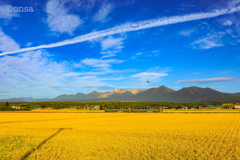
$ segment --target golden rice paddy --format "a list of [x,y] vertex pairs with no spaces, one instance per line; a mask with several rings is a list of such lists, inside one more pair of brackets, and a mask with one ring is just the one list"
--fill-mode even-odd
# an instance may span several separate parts
[[73,160],[86,159],[167,159],[240,159],[240,114],[225,114],[227,113],[209,114],[189,114],[139,113],[30,113],[22,113],[0,112],[0,159],[7,160],[11,159],[15,160],[20,159],[65,159]]

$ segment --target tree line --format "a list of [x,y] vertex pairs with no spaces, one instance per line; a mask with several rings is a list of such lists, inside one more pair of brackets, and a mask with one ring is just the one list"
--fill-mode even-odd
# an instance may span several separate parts
[[3,111],[10,111],[12,110],[12,106],[17,105],[24,106],[22,107],[26,109],[24,110],[30,109],[45,108],[50,107],[54,109],[58,109],[71,108],[79,109],[81,107],[88,107],[92,108],[97,105],[100,106],[100,109],[104,109],[106,107],[122,108],[131,107],[144,106],[148,107],[153,106],[164,106],[164,107],[169,109],[174,108],[178,109],[183,108],[195,108],[201,106],[206,106],[202,104],[192,103],[189,104],[185,103],[180,103],[160,102],[1,102],[0,106],[0,110]]
[[[197,108],[201,106],[204,107],[210,106],[205,103],[181,103],[161,102],[0,102],[0,110],[3,111],[9,111],[13,110],[11,106],[18,105],[22,106],[22,110],[27,110],[41,108],[45,108],[50,107],[54,109],[62,109],[67,108],[78,109],[82,107],[88,107],[92,108],[97,105],[100,106],[100,109],[104,109],[106,107],[120,108],[135,107],[140,107],[144,106],[148,107],[153,106],[164,106],[165,109],[179,109],[183,108],[186,109]],[[217,102],[212,105],[211,106],[215,107],[223,104],[225,102]]]

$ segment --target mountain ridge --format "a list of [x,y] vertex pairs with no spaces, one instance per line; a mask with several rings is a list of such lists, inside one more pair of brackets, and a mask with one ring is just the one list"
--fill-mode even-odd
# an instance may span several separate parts
[[188,87],[184,87],[181,89],[176,91],[163,85],[162,86],[153,88],[133,90],[117,89],[113,91],[103,92],[93,91],[87,94],[82,93],[72,94],[62,94],[52,99],[48,98],[44,98],[40,99],[29,97],[12,98],[6,99],[0,99],[1,102],[5,101],[14,102],[33,102],[54,101],[110,101],[127,101],[156,102],[160,102],[191,103],[195,103],[203,101],[213,101],[217,102],[222,101],[240,101],[239,93],[223,93],[210,88],[203,88],[194,86]]

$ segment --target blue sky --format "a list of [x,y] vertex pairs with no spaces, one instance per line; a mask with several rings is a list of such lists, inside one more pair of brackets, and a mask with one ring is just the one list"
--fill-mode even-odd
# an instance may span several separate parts
[[[219,91],[232,93],[240,92],[240,18],[240,0],[220,0],[216,1],[190,0],[171,0],[167,1],[153,0],[119,0],[115,1],[85,0],[50,0],[46,1],[34,0],[23,1],[15,0],[0,1],[0,98],[20,97],[51,98],[63,94],[88,93],[94,90],[105,92],[116,89],[144,89],[164,85],[175,90],[191,86],[210,87]],[[150,84],[146,84],[146,79],[150,79]]]

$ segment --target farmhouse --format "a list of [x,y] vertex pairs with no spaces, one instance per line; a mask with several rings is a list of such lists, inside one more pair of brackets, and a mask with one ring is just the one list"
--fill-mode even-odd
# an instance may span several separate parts
[[94,110],[100,110],[100,106],[96,105],[94,108]]
[[234,109],[240,109],[240,105],[236,105],[235,104]]
[[94,110],[94,108],[92,107],[86,107],[87,110]]
[[81,110],[87,109],[85,107],[81,106],[77,107]]
[[12,105],[12,109],[22,109],[22,106],[18,105],[14,105],[13,107]]

